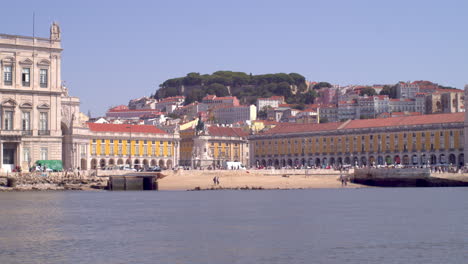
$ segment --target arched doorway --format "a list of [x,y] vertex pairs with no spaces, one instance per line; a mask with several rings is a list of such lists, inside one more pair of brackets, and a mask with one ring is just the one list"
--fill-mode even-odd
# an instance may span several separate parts
[[375,165],[375,160],[374,156],[370,156],[369,159],[369,165],[371,166]]
[[100,168],[103,169],[106,165],[106,163],[105,159],[101,159],[99,163]]
[[293,165],[293,161],[291,159],[288,159],[287,163],[288,161],[288,166],[292,167]]
[[153,167],[156,166],[157,163],[155,159],[152,159],[150,163],[152,167],[153,165]]
[[377,164],[380,165],[384,165],[384,160],[383,156],[378,156],[377,160]]
[[464,154],[462,153],[463,154],[459,154],[459,159],[458,157],[459,165],[460,166],[464,166],[465,165],[464,162]]
[[143,162],[143,166],[144,168],[148,168],[149,167],[149,163],[147,159],[144,159]]
[[456,158],[457,157],[453,154],[450,154],[449,157],[449,164],[453,165],[457,165]]
[[432,154],[430,160],[431,165],[433,165],[437,164],[437,158],[435,154]]
[[342,157],[339,157],[337,161],[338,165],[343,165],[343,162]]
[[361,163],[364,167],[365,166],[367,165],[367,161],[366,157],[361,157]]
[[273,166],[273,160],[269,159],[268,161],[268,165],[269,167]]
[[168,169],[172,169],[172,160],[167,160],[166,165],[167,163],[167,167]]
[[335,165],[335,159],[336,158],[332,157],[330,159],[330,164],[331,166]]
[[319,167],[321,163],[319,158],[316,158],[315,161],[315,166]]
[[131,168],[132,163],[131,159],[127,159],[126,162],[126,164],[130,166]]
[[96,168],[97,170],[97,160],[93,158],[91,161],[91,169],[95,170]]
[[399,156],[397,154],[394,158],[394,164],[401,164],[401,161]]
[[403,165],[409,165],[409,156],[408,155],[404,155],[403,158]]
[[123,164],[123,160],[122,159],[118,159],[117,164],[118,165],[122,165]]
[[111,160],[110,158],[108,164],[110,165],[114,165],[115,162],[114,159],[111,158]]
[[164,168],[165,166],[164,160],[162,159],[160,159],[158,163],[158,164],[160,168]]
[[385,161],[387,165],[391,165],[392,164],[392,160],[391,156],[386,156],[385,159]]
[[135,159],[134,162],[134,168],[139,169],[141,167],[140,160],[139,159]]
[[347,165],[350,165],[351,164],[351,160],[350,157],[345,157],[345,161],[343,162]]
[[413,155],[412,158],[412,163],[413,165],[417,165],[418,163],[418,159],[417,155]]
[[275,168],[278,168],[280,165],[280,163],[278,159],[275,159],[274,164]]
[[421,155],[421,161],[420,161],[422,165],[427,165],[427,158],[425,154]]
[[440,164],[445,164],[446,162],[446,158],[445,154],[440,154],[439,159]]

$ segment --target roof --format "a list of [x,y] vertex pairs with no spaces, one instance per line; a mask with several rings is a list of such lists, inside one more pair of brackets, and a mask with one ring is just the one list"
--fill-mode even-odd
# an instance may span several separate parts
[[209,126],[208,129],[209,135],[218,136],[240,137],[247,137],[248,135],[248,133],[247,133],[240,128],[224,127],[213,126]]
[[436,114],[426,115],[414,115],[395,117],[370,119],[352,120],[346,122],[342,122],[318,124],[281,124],[267,131],[262,134],[278,134],[301,133],[320,131],[330,131],[348,129],[373,128],[384,127],[410,126],[413,125],[439,124],[446,123],[464,123],[464,112],[461,113]]
[[151,125],[141,125],[119,124],[105,124],[91,123],[87,123],[87,124],[89,128],[92,132],[118,132],[123,133],[127,132],[136,133],[161,134],[166,134],[168,133]]

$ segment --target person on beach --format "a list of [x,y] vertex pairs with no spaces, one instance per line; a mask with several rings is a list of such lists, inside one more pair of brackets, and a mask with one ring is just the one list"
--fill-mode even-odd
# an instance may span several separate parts
[[340,179],[342,184],[342,188],[344,186],[346,186],[346,180],[344,175],[342,174],[344,173],[340,173]]
[[219,185],[219,176],[217,176],[216,179],[216,185]]
[[216,185],[217,183],[217,179],[216,175],[213,179],[213,184]]

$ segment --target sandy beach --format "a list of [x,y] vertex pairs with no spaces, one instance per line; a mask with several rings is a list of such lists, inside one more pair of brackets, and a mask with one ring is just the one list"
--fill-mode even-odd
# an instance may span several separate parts
[[[174,173],[165,171],[166,178],[158,180],[159,190],[192,190],[198,187],[201,189],[220,188],[240,188],[242,187],[270,189],[294,189],[325,188],[343,188],[339,180],[339,175],[334,172],[317,174],[309,175],[288,175],[288,177],[284,177],[283,174],[271,174],[266,170],[254,170],[250,171],[181,171]],[[346,188],[358,188],[367,186],[347,182]],[[214,185],[213,180],[215,176],[219,177],[220,185]]]

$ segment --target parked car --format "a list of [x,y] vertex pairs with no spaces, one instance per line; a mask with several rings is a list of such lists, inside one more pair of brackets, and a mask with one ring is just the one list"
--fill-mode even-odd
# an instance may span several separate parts
[[151,166],[153,167],[148,167],[150,168],[146,169],[146,171],[153,172],[161,172],[161,168],[158,166]]

